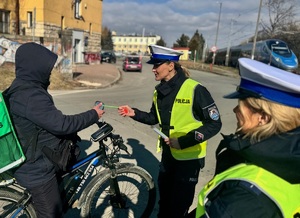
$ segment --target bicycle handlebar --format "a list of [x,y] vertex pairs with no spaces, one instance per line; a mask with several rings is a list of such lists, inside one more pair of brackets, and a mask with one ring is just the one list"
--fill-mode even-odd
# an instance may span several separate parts
[[109,123],[103,122],[98,121],[97,124],[99,128],[98,130],[91,135],[91,140],[95,142],[98,142],[104,140],[108,137],[111,139],[112,143],[114,146],[118,146],[119,148],[120,149],[124,151],[129,155],[131,154],[128,151],[127,146],[122,142],[124,142],[121,136],[116,134],[112,134],[113,128]]
[[128,151],[127,146],[122,142],[124,142],[121,136],[119,135],[111,134],[111,138],[113,142],[114,147],[115,146],[118,146],[121,150],[125,151],[129,156],[131,154]]

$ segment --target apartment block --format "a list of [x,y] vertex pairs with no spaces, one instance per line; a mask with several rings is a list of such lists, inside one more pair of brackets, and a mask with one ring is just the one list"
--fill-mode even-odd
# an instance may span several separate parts
[[47,46],[52,45],[55,52],[70,59],[69,63],[84,62],[84,53],[89,52],[100,52],[101,48],[102,11],[102,0],[0,0],[0,36],[22,43],[28,41],[34,41],[43,44]]
[[118,53],[127,54],[131,54],[135,53],[136,54],[145,55],[149,54],[149,51],[148,46],[151,44],[156,44],[159,39],[160,41],[161,37],[162,36],[154,35],[141,35],[135,34],[125,35],[119,35],[115,32],[113,30],[112,34],[112,38],[114,45],[114,51]]

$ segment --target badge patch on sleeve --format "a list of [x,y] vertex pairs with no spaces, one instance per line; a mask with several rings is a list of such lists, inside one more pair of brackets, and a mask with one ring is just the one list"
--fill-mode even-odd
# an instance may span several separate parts
[[201,142],[202,140],[203,142],[204,137],[205,136],[201,133],[197,131],[195,131],[195,138],[196,140]]
[[214,120],[219,120],[219,116],[220,117],[218,109],[217,109],[215,105],[214,107],[208,108],[208,112],[211,119]]

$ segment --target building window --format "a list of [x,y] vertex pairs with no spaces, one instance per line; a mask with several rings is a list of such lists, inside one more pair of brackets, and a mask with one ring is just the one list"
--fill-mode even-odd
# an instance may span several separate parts
[[0,33],[9,33],[9,22],[10,12],[8,11],[4,11],[0,10]]
[[64,16],[61,16],[61,30],[64,30],[65,26],[65,20]]
[[93,27],[91,22],[89,25],[89,34],[91,35],[93,32],[93,28],[91,27]]
[[82,15],[81,17],[81,0],[74,0],[75,2],[75,6],[74,13],[75,13],[74,17],[77,19],[81,19]]
[[28,11],[27,14],[27,28],[32,28],[33,24],[33,13],[30,11]]
[[118,41],[121,42],[121,38],[119,38]]

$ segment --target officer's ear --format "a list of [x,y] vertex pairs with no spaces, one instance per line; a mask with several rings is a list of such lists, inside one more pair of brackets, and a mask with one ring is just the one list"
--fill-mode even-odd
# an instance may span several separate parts
[[269,123],[270,120],[270,116],[264,112],[262,112],[259,117],[259,123],[260,125],[264,125],[268,123]]
[[173,71],[175,67],[175,63],[173,62],[169,62],[168,64],[168,68],[169,72]]

